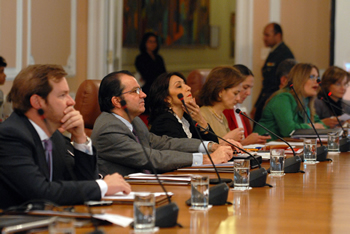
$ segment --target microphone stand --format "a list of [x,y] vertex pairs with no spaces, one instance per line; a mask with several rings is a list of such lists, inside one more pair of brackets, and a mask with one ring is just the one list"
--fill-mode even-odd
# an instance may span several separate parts
[[[229,190],[229,188],[226,183],[222,182],[222,180],[212,159],[207,148],[204,143],[202,138],[197,128],[195,128],[196,133],[197,133],[204,148],[207,154],[207,155],[211,162],[218,178],[218,183],[220,184],[211,187],[209,191],[209,204],[216,205],[223,205],[227,203],[227,199]],[[187,106],[184,101],[183,94],[179,93],[177,96],[181,101],[185,108],[187,112],[188,114],[189,112]],[[194,120],[192,118],[189,113],[190,120],[192,125],[195,126]]]
[[[251,171],[250,174],[250,178],[249,185],[252,187],[262,187],[266,186],[273,187],[272,185],[266,183],[267,175],[268,174],[265,168],[262,168],[260,163],[257,159],[256,157],[255,157],[247,151],[246,150],[235,145],[223,138],[217,135],[213,132],[211,131],[209,131],[207,132],[215,136],[224,141],[232,146],[233,146],[248,154],[248,156],[257,162],[259,169]],[[244,157],[235,157],[235,156],[231,159],[235,160],[236,159],[247,159]],[[196,124],[195,126],[204,130],[206,129],[204,128],[197,123]]]
[[[164,186],[160,180],[158,176],[157,172],[151,160],[149,155],[148,155],[144,146],[140,143],[140,144],[147,159],[148,160],[152,170],[156,177],[156,178],[162,189],[165,193],[167,197],[168,201],[168,204],[157,208],[156,211],[156,215],[155,226],[162,227],[173,227],[177,225],[181,227],[182,227],[182,225],[177,223],[178,214],[179,210],[177,204],[171,201],[171,198],[168,194]],[[122,107],[126,113],[132,125],[135,132],[136,132],[136,129],[133,123],[132,123],[130,115],[128,110],[126,106],[126,102],[125,100],[121,100],[120,104],[121,102]]]
[[317,160],[320,161],[332,161],[332,159],[328,159],[327,157],[328,153],[328,148],[325,146],[324,146],[318,133],[315,127],[307,113],[305,108],[303,104],[299,98],[293,86],[293,84],[291,84],[288,86],[292,89],[296,96],[298,101],[302,107],[303,110],[306,115],[306,116],[310,122],[311,125],[319,140],[321,146],[319,147],[317,147]]
[[299,173],[297,172],[305,173],[304,171],[300,170],[301,162],[302,160],[300,156],[297,156],[292,146],[285,140],[284,139],[265,127],[256,121],[244,114],[240,109],[236,109],[236,111],[235,112],[247,118],[256,124],[261,127],[265,130],[272,134],[285,143],[289,146],[293,153],[294,157],[288,158],[285,161],[285,167],[284,172],[287,173]]

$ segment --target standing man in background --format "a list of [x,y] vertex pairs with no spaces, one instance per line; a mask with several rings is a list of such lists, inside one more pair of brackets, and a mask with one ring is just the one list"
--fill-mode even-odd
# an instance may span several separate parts
[[251,113],[251,116],[254,117],[255,121],[259,121],[266,101],[271,95],[273,93],[279,89],[280,81],[276,76],[276,71],[279,64],[286,59],[290,58],[294,59],[294,55],[288,47],[283,41],[283,34],[282,29],[280,25],[276,23],[269,23],[265,28],[263,34],[263,38],[265,46],[272,48],[262,68],[263,83],[263,87]]

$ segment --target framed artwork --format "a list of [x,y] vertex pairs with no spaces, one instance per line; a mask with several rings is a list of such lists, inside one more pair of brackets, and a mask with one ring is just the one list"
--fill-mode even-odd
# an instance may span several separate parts
[[130,0],[124,0],[123,21],[123,47],[137,47],[139,44],[144,33],[149,32],[153,32],[158,35],[160,39],[160,43],[163,47],[180,46],[208,46],[210,41],[209,12],[209,0],[144,0],[140,1]]

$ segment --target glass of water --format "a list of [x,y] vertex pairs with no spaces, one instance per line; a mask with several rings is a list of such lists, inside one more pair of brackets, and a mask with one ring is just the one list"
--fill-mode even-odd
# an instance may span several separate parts
[[337,153],[340,152],[339,149],[339,137],[338,133],[334,132],[335,133],[328,133],[328,152],[333,152]]
[[304,161],[305,164],[314,164],[316,163],[317,155],[317,139],[304,139],[304,147],[303,151]]
[[196,209],[203,210],[208,208],[209,202],[209,180],[208,176],[194,175],[191,178],[191,207],[192,209]]
[[135,193],[134,204],[134,226],[135,232],[152,232],[154,228],[155,224],[155,197],[153,193],[147,192],[137,192],[139,193]]
[[75,229],[74,225],[75,223],[75,219],[62,217],[57,217],[53,223],[49,225],[49,234],[75,234]]
[[270,149],[270,175],[273,176],[283,176],[285,175],[284,171],[285,161],[285,150],[283,149]]
[[237,159],[239,160],[234,160],[233,164],[234,166],[234,190],[239,190],[243,191],[245,190],[252,189],[249,187],[250,175],[250,160],[248,159]]

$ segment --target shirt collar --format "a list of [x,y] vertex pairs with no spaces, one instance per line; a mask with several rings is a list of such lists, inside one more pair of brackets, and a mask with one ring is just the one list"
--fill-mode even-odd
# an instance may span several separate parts
[[271,48],[270,53],[274,51],[281,43],[282,45],[282,42],[281,42],[277,44]]
[[129,128],[132,133],[133,131],[133,127],[131,123],[122,117],[114,113],[112,113],[113,115],[121,121]]
[[34,122],[30,119],[28,119],[33,126],[36,131],[37,132],[39,136],[41,141],[49,139],[49,138],[42,128],[40,127]]

